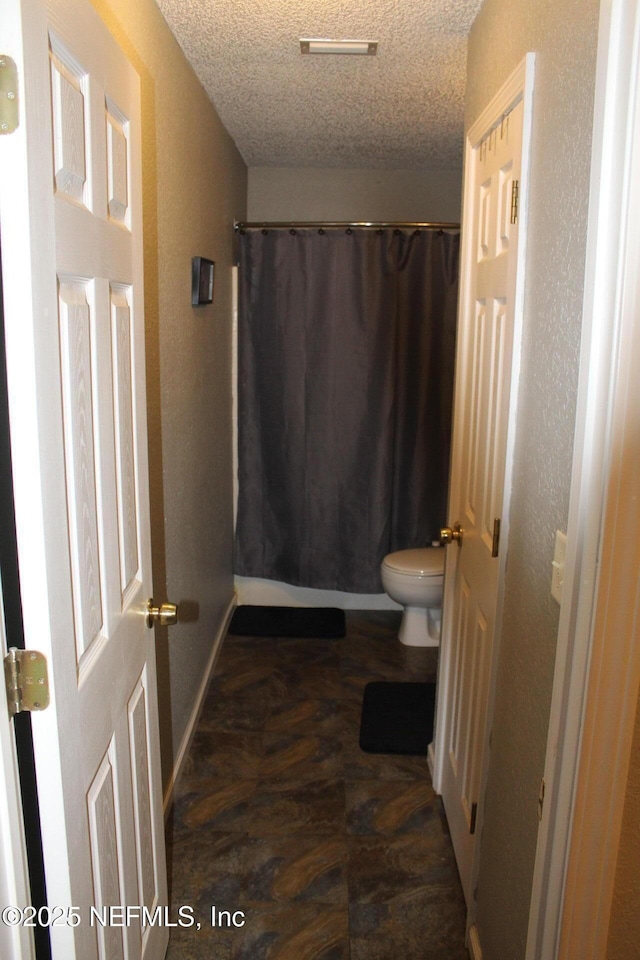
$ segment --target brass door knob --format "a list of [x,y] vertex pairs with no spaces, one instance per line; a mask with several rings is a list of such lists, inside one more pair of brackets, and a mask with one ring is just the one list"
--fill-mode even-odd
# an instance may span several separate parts
[[440,530],[440,538],[442,543],[445,544],[456,542],[461,545],[463,538],[463,531],[459,523],[455,523],[453,527],[445,527]]
[[178,608],[176,604],[170,603],[163,603],[158,607],[154,606],[154,600],[150,598],[147,602],[146,624],[148,628],[152,628],[155,622],[159,622],[163,626],[169,626],[177,623],[178,619]]

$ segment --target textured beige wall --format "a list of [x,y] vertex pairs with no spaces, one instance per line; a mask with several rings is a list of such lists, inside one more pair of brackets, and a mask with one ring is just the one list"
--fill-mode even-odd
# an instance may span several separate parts
[[[141,75],[143,106],[143,177],[144,197],[146,333],[152,539],[155,597],[181,603],[188,620],[158,634],[159,702],[164,783],[169,777],[215,640],[233,594],[232,558],[231,339],[231,273],[234,218],[246,217],[246,168],[153,0],[93,0],[96,7]],[[214,305],[191,308],[191,258],[197,254],[216,261]]]
[[630,960],[640,957],[640,756],[640,705],[637,710],[620,842],[606,956],[607,960]]
[[537,828],[537,799],[544,763],[557,635],[559,609],[549,594],[555,529],[566,530],[570,482],[581,323],[598,13],[598,0],[486,0],[470,35],[465,123],[468,128],[529,50],[537,54],[534,106],[525,311],[507,579],[489,773],[477,895],[479,934],[485,960],[524,960]]
[[461,163],[457,169],[409,170],[370,170],[364,169],[253,167],[249,168],[248,216],[251,221],[304,220],[410,220],[425,220],[459,222],[460,216],[462,172]]

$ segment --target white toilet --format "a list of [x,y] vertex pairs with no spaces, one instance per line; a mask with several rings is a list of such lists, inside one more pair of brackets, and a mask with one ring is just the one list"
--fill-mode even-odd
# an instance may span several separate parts
[[405,607],[399,632],[399,640],[407,646],[434,647],[440,644],[440,632],[445,550],[441,547],[437,546],[397,551],[387,555],[381,563],[381,575],[384,588],[389,597]]

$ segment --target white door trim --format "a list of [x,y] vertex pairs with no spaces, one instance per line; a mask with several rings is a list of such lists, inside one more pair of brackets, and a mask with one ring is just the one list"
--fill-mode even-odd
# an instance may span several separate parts
[[[609,519],[604,499],[616,468],[612,441],[616,427],[624,429],[626,412],[616,401],[615,391],[625,374],[625,367],[640,369],[640,350],[626,347],[619,357],[620,340],[633,309],[626,297],[637,283],[640,260],[640,189],[632,174],[632,152],[640,134],[637,100],[639,74],[640,15],[636,0],[602,0],[600,17],[582,342],[563,605],[561,612],[545,770],[546,798],[536,854],[526,960],[579,956],[587,960],[604,956],[640,669],[640,652],[626,631],[611,631],[605,638],[592,632],[596,615],[605,607],[598,599],[598,569],[605,522]],[[583,739],[588,702],[592,709],[587,738]],[[611,570],[603,570],[599,576],[615,587]],[[575,815],[577,785],[583,802]],[[571,881],[567,886],[567,867],[572,861]],[[563,929],[563,948],[558,947]]]
[[[31,902],[18,769],[14,733],[8,711],[6,698],[3,694],[0,699],[0,910],[10,905],[22,909]],[[12,926],[0,920],[0,956],[5,960],[35,960],[34,940],[30,929],[22,925]],[[4,658],[7,649],[3,605],[2,583],[0,579],[0,659]]]
[[[6,700],[3,695],[0,699],[0,768],[2,779],[0,790],[0,853],[3,867],[0,878],[0,900],[2,906],[11,905],[22,907],[30,903],[29,879],[24,836],[24,826],[20,796],[20,786],[14,735],[6,708]],[[11,282],[8,276],[23,278],[31,260],[30,243],[27,225],[17,198],[26,187],[29,177],[26,166],[27,158],[23,138],[14,133],[0,137],[0,170],[4,173],[9,169],[18,171],[18,183],[12,182],[11,189],[0,190],[0,220],[4,226],[11,224],[11,229],[4,231],[5,242],[2,258],[4,302],[6,307],[8,295],[7,282],[14,292],[20,281]],[[22,46],[22,23],[19,3],[0,3],[0,35],[2,39],[2,52],[15,60],[19,70],[19,90],[24,86],[24,73],[21,56]],[[35,953],[33,938],[27,928],[0,924],[0,954],[12,960],[33,960]],[[4,658],[6,646],[4,619],[0,610],[0,652]],[[23,290],[22,307],[26,314],[29,309],[29,291]],[[24,111],[20,101],[20,123],[24,122]]]
[[[16,511],[24,516],[26,522],[16,531],[20,563],[40,572],[40,581],[45,583],[43,550],[44,538],[44,519],[38,507],[42,500],[40,484],[47,471],[41,465],[49,459],[40,444],[37,427],[36,372],[34,368],[31,318],[46,316],[55,310],[55,275],[48,276],[52,296],[37,296],[33,289],[34,264],[48,264],[54,236],[52,203],[42,185],[47,184],[50,171],[45,158],[29,148],[25,131],[26,109],[24,92],[31,82],[49,84],[48,63],[39,68],[45,77],[26,69],[23,57],[23,10],[20,0],[0,3],[0,33],[3,53],[12,57],[18,67],[19,125],[15,133],[0,136],[0,220],[3,238],[2,261],[7,363],[7,384],[10,408],[12,395],[20,396],[20,430],[13,429],[11,437]],[[44,610],[48,601],[43,595],[30,597],[22,593],[25,640],[49,635]],[[64,862],[65,831],[62,807],[52,810],[51,852],[52,858]],[[30,205],[39,210],[42,225],[38,235],[33,235],[25,211]],[[16,464],[25,464],[18,484]],[[10,317],[24,318],[23,322],[11,323]],[[72,903],[68,887],[65,902]],[[62,792],[58,780],[54,794]],[[56,747],[54,742],[49,751],[55,756]],[[47,115],[41,117],[41,123],[47,125]]]

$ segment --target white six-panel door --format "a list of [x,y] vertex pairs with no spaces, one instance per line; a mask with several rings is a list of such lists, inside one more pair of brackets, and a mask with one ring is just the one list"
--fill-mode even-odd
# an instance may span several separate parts
[[3,255],[9,388],[19,558],[27,646],[39,649],[48,657],[52,684],[51,707],[32,717],[49,903],[78,914],[51,930],[55,960],[159,958],[165,954],[167,927],[131,921],[101,923],[91,911],[129,904],[153,912],[167,900],[160,775],[154,637],[144,618],[151,589],[143,315],[140,80],[88,0],[8,0],[14,20],[14,52],[21,68],[21,128],[1,145],[3,167],[13,178],[9,197],[6,178],[2,185]]
[[462,541],[448,547],[434,774],[434,782],[442,795],[467,904],[472,905],[473,858],[481,799],[491,675],[499,595],[500,553],[496,538],[500,524],[504,560],[505,486],[510,419],[515,401],[513,358],[517,310],[518,248],[521,216],[523,120],[524,103],[522,90],[501,108],[468,153],[464,231],[465,237],[456,380],[454,436],[449,523],[462,526]]

